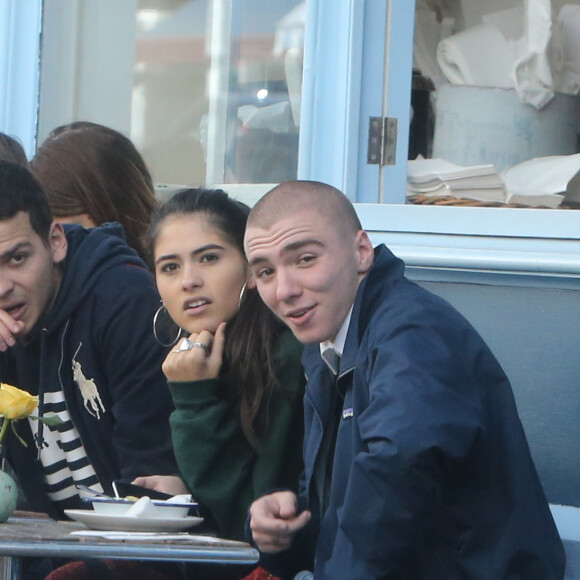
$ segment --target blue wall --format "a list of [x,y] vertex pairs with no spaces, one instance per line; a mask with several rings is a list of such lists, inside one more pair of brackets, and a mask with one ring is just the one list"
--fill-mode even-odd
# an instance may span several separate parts
[[568,289],[488,285],[468,283],[432,282],[422,281],[421,285],[448,300],[478,329],[502,365],[511,380],[521,419],[528,437],[532,453],[549,501],[553,503],[580,506],[580,291]]

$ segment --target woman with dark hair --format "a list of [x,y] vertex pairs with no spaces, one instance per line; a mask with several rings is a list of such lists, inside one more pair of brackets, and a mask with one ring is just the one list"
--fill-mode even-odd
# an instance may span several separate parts
[[53,130],[42,144],[31,161],[30,168],[45,190],[55,219],[64,223],[76,223],[88,228],[114,221],[120,223],[123,227],[128,244],[148,263],[146,234],[156,205],[153,182],[149,171],[141,155],[129,139],[117,131],[103,125],[83,121],[61,126]]
[[300,362],[302,348],[292,334],[266,307],[256,291],[243,250],[243,238],[249,208],[220,190],[187,189],[177,193],[156,211],[151,228],[152,248],[157,286],[163,302],[162,313],[167,312],[174,323],[175,348],[171,349],[163,365],[176,408],[171,417],[173,440],[181,477],[157,476],[137,478],[134,483],[173,494],[190,492],[199,503],[202,513],[224,538],[242,539],[247,510],[254,499],[275,488],[286,487],[296,488],[302,467],[303,413],[304,376]]
[[24,167],[28,167],[28,160],[23,147],[17,139],[4,133],[0,133],[0,160],[8,161],[20,165]]

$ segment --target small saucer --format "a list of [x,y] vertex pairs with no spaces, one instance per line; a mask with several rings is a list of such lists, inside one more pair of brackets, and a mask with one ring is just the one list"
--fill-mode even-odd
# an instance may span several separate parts
[[89,528],[97,530],[125,531],[130,532],[136,531],[159,532],[171,532],[182,531],[201,524],[204,518],[191,516],[176,518],[163,518],[137,517],[103,514],[97,513],[92,510],[78,510],[70,509],[65,511],[66,515],[72,519],[83,523]]

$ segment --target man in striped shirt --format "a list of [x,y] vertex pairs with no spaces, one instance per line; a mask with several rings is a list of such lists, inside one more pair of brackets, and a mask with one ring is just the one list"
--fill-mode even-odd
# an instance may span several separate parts
[[137,254],[127,246],[120,225],[110,224],[89,230],[73,225],[65,226],[53,221],[44,192],[27,169],[0,161],[0,379],[39,396],[38,416],[57,414],[62,420],[57,426],[49,426],[34,420],[17,423],[18,434],[28,443],[25,448],[15,436],[7,437],[3,451],[19,480],[29,508],[62,518],[63,509],[81,507],[76,485],[80,483],[111,493],[111,482],[117,479],[129,481],[140,475],[176,473],[168,420],[172,404],[161,369],[166,350],[156,343],[150,324],[160,301],[152,276]]

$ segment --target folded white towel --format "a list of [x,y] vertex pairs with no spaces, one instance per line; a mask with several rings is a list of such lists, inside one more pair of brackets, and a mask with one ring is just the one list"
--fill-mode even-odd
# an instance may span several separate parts
[[511,77],[514,64],[514,55],[510,45],[497,28],[489,24],[480,24],[444,39],[437,46],[437,59],[440,67],[451,84],[480,86],[484,87],[513,88]]
[[512,77],[515,87],[522,102],[529,104],[540,110],[554,97],[554,84],[548,57],[548,48],[551,37],[552,17],[550,0],[528,0],[525,5],[524,36],[515,43],[518,56],[516,60]]
[[[562,194],[566,193],[568,184],[580,171],[580,153],[570,155],[558,155],[535,158],[526,161],[505,170],[502,174],[508,190],[527,195]],[[575,200],[569,195],[568,200],[580,202],[580,199]]]

